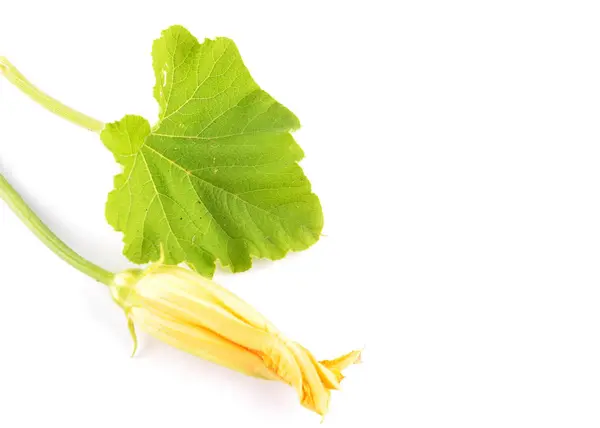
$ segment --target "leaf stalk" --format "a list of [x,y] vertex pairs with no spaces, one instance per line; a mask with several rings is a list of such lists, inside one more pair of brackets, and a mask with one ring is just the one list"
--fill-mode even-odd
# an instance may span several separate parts
[[81,256],[56,236],[25,202],[19,194],[0,173],[0,199],[4,200],[8,206],[27,227],[51,250],[62,259],[78,270],[96,280],[106,285],[111,285],[115,274],[112,273],[98,266]]
[[55,114],[75,124],[94,132],[99,133],[104,129],[105,124],[102,122],[84,114],[64,104],[45,93],[28,81],[22,73],[4,57],[0,57],[0,74],[5,76],[7,80],[40,105]]

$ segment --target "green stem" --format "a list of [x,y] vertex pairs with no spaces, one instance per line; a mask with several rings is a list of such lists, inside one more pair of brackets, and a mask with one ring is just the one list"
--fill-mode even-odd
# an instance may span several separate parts
[[11,209],[32,232],[51,250],[61,258],[75,268],[103,284],[110,285],[112,282],[114,274],[94,264],[81,256],[68,246],[54,234],[30,208],[16,191],[0,173],[0,198],[4,200]]
[[87,129],[98,133],[102,131],[104,127],[104,123],[75,110],[46,94],[31,83],[4,57],[0,57],[0,74],[2,74],[14,85],[40,105],[59,116],[75,124],[83,127]]

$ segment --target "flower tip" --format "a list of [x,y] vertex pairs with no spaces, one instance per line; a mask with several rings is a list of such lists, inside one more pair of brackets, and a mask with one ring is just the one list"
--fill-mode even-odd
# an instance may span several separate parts
[[137,335],[135,330],[135,326],[132,320],[128,318],[128,328],[132,338],[133,342],[133,347],[132,354],[129,356],[132,358],[134,357],[137,351],[138,347],[138,342]]
[[363,356],[366,345],[361,348],[363,349],[358,350],[358,357],[357,355],[355,362],[354,360],[354,364],[363,364],[364,362],[364,358]]
[[155,269],[165,265],[165,257],[166,259],[165,253],[164,246],[161,242],[159,245],[159,258],[155,261],[151,261],[150,265],[144,270],[144,274],[148,274],[154,271]]
[[156,263],[160,265],[164,264],[165,260],[165,253],[164,246],[161,241],[159,248],[160,254],[159,259]]
[[133,349],[131,355],[130,353],[130,358],[134,358],[136,354],[138,346],[137,341],[133,344]]

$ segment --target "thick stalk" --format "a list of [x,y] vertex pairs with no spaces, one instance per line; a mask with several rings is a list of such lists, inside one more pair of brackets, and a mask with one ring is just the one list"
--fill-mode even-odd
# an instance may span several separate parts
[[71,108],[51,97],[39,89],[30,82],[4,57],[0,57],[0,74],[4,75],[10,82],[36,102],[48,110],[61,117],[75,124],[97,133],[101,132],[104,127],[104,123]]
[[0,173],[0,199],[3,199],[11,209],[30,230],[51,250],[61,258],[72,266],[94,279],[109,286],[112,282],[114,274],[94,264],[81,256],[68,246],[54,234],[30,208],[16,191]]

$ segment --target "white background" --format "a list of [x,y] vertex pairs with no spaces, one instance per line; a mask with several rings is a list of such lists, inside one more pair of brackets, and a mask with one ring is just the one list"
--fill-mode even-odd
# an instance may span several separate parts
[[[408,1],[328,2],[190,1],[134,2],[105,0],[95,2],[37,1],[3,2],[0,15],[0,50],[32,81],[61,100],[101,120],[112,121],[129,112],[156,119],[150,51],[152,41],[170,24],[183,24],[200,39],[222,35],[233,37],[257,82],[299,116],[304,127],[296,136],[308,156],[302,164],[323,204],[326,218],[325,237],[310,250],[276,262],[257,262],[254,271],[234,275],[220,272],[216,279],[255,305],[287,333],[323,359],[366,345],[365,363],[348,369],[343,391],[334,394],[325,424],[332,427],[598,427],[600,423],[600,125],[600,7],[595,1]],[[131,346],[123,315],[108,297],[107,290],[56,259],[3,206],[0,210],[0,427],[317,427],[320,419],[300,406],[291,387],[245,377],[171,349],[144,335],[138,357],[128,358]],[[63,121],[32,103],[5,81],[0,81],[0,168],[54,230],[79,252],[107,268],[119,270],[129,266],[121,254],[121,238],[103,220],[104,201],[118,167],[97,136]]]

